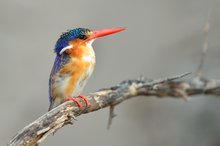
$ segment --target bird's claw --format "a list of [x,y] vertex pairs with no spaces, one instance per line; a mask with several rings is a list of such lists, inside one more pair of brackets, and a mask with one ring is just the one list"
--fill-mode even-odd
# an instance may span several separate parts
[[[72,97],[68,97],[67,100],[69,100],[74,101],[81,110],[87,110],[90,104],[88,100],[85,96],[81,95],[80,95],[76,98]],[[80,101],[79,97],[80,98],[83,99],[84,103],[85,101],[86,106],[84,107]]]

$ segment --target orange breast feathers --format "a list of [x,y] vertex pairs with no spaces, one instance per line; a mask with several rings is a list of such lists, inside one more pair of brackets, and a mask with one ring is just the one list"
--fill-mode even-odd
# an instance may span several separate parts
[[95,55],[92,47],[87,44],[87,43],[77,39],[75,40],[74,40],[69,43],[72,47],[71,49],[65,50],[67,51],[65,52],[69,54],[71,58],[70,62],[65,65],[60,71],[61,74],[69,74],[70,76],[69,80],[65,88],[65,93],[64,91],[66,97],[68,96],[72,96],[72,95],[74,92],[74,90],[78,92],[79,89],[77,89],[78,87],[79,82],[86,82],[87,80],[91,75],[93,71],[95,64]]

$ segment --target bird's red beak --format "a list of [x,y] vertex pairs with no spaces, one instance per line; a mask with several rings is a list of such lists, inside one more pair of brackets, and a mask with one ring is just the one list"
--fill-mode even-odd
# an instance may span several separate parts
[[112,34],[125,30],[127,28],[107,28],[109,29],[97,30],[93,31],[93,34],[87,39],[89,40],[93,40],[97,38]]

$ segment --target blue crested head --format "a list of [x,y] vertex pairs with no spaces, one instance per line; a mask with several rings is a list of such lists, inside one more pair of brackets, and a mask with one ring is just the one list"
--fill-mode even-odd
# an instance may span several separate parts
[[80,39],[86,39],[87,37],[88,32],[92,31],[91,30],[84,28],[75,28],[63,33],[57,41],[55,47],[54,52],[55,50],[55,53],[59,54],[61,50],[69,45],[69,41],[79,38]]

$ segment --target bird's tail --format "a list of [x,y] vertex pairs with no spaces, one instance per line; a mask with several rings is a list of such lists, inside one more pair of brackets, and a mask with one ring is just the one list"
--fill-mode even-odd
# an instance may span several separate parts
[[54,108],[63,103],[63,100],[60,98],[55,98],[55,99],[51,101],[48,111],[52,110]]

